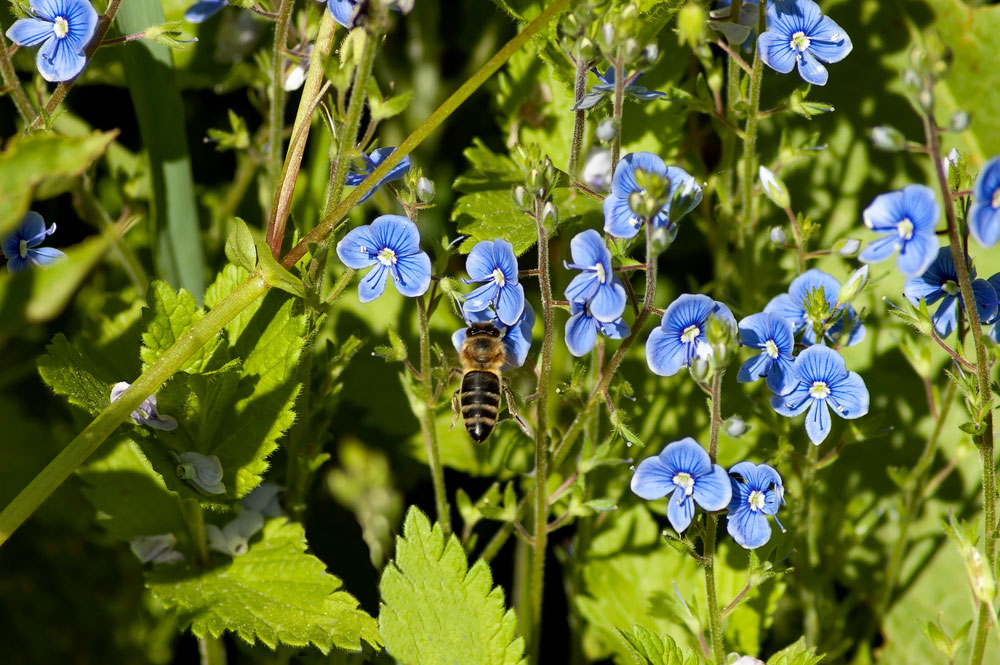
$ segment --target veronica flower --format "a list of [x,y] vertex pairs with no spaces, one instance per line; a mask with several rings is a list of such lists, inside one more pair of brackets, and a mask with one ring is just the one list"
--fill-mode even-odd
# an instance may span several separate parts
[[969,229],[978,242],[986,247],[993,247],[1000,239],[1000,157],[995,157],[985,164],[979,175],[974,188],[974,203],[969,213]]
[[[948,245],[940,248],[937,257],[925,273],[919,276],[909,278],[905,281],[903,295],[916,306],[922,298],[928,306],[941,302],[931,317],[932,321],[937,332],[941,337],[946,337],[956,328],[958,307],[965,308],[958,282],[957,270]],[[997,312],[997,294],[990,282],[982,279],[976,279],[976,272],[973,267],[970,271],[971,285],[981,321],[991,320]]]
[[620,318],[625,309],[627,296],[624,286],[613,272],[611,254],[598,231],[590,229],[577,234],[571,241],[571,252],[573,263],[565,263],[566,268],[583,271],[576,275],[564,291],[568,301],[587,304],[591,316],[602,322],[611,322]]
[[577,357],[581,357],[590,351],[596,342],[596,336],[598,332],[611,339],[622,339],[630,334],[630,329],[621,317],[609,322],[603,322],[593,316],[587,303],[576,301],[570,301],[571,315],[567,322],[565,332],[565,342],[571,354]]
[[[131,412],[130,417],[135,424],[148,426],[156,429],[168,431],[174,430],[178,424],[176,420],[170,416],[158,414],[156,395],[150,395],[141,403],[137,409]],[[131,385],[127,382],[118,382],[111,388],[110,401],[115,402]]]
[[222,528],[212,524],[205,525],[205,531],[209,549],[233,556],[241,556],[247,553],[249,548],[248,541],[264,527],[264,517],[254,510],[242,510],[236,517]]
[[713,315],[727,322],[735,329],[737,325],[735,319],[727,306],[704,295],[696,294],[683,294],[673,301],[666,310],[659,326],[651,332],[647,341],[645,351],[648,366],[653,373],[662,376],[670,376],[689,366],[692,360],[697,356],[706,356],[711,354],[711,348],[707,341],[706,332],[709,318]]
[[784,530],[776,516],[779,507],[784,503],[783,496],[784,490],[781,478],[775,469],[765,464],[757,465],[746,461],[737,464],[730,468],[729,473],[732,489],[732,498],[727,517],[727,531],[739,545],[747,549],[755,549],[765,544],[770,539],[771,529],[767,517],[772,515],[783,532]]
[[591,151],[587,156],[581,177],[584,183],[596,191],[601,192],[607,191],[611,184],[612,171],[611,154],[611,150],[600,148]]
[[98,24],[98,15],[88,0],[30,0],[29,6],[33,17],[16,20],[7,31],[7,37],[21,47],[40,46],[36,59],[36,65],[43,78],[50,82],[61,82],[73,79],[84,69],[86,62],[85,50],[93,38]]
[[644,459],[637,467],[630,483],[631,490],[643,499],[654,500],[669,496],[667,513],[668,519],[675,530],[680,534],[688,527],[693,517],[696,503],[707,511],[720,511],[729,504],[732,496],[732,490],[729,478],[722,467],[712,462],[707,452],[690,436],[666,445],[659,455]]
[[59,250],[40,246],[44,239],[56,231],[56,224],[46,227],[43,217],[35,212],[28,212],[22,220],[17,230],[4,238],[1,244],[3,253],[7,260],[8,270],[12,273],[16,273],[32,265],[39,267],[47,266],[60,259],[65,258],[65,254]]
[[865,263],[873,263],[885,260],[898,250],[897,266],[904,275],[913,276],[922,274],[934,260],[937,254],[938,243],[935,231],[940,212],[933,190],[923,185],[908,185],[901,190],[877,196],[865,210],[863,216],[865,226],[884,236],[869,243],[858,258]]
[[349,29],[353,27],[361,8],[362,0],[327,0],[328,9],[338,23],[342,26]]
[[463,280],[466,284],[483,283],[465,297],[464,312],[468,315],[493,307],[499,320],[508,326],[513,325],[520,320],[525,304],[523,285],[518,283],[518,267],[512,244],[502,238],[491,241],[481,241],[472,248],[466,260],[466,269],[470,279]]
[[762,61],[778,73],[789,73],[797,65],[799,74],[806,82],[816,85],[825,85],[828,79],[828,72],[820,62],[835,63],[846,57],[852,51],[852,42],[844,30],[830,18],[823,16],[819,5],[812,0],[778,0],[767,6],[767,30],[758,37],[757,45]]
[[203,22],[223,9],[227,5],[227,0],[200,0],[187,9],[184,15],[184,20],[188,22],[197,24]]
[[264,516],[285,516],[278,499],[278,494],[284,489],[280,486],[271,482],[263,482],[241,499],[241,506],[246,509],[254,511]]
[[[390,155],[395,151],[396,147],[387,147],[373,150],[367,155],[363,153],[360,156],[360,163],[351,163],[349,172],[345,178],[345,184],[349,186],[358,186]],[[366,194],[359,200],[358,204],[364,203],[385,183],[401,179],[410,168],[409,156],[406,156],[394,167]]]
[[794,387],[792,368],[794,361],[792,354],[794,343],[792,328],[785,319],[775,314],[766,312],[752,315],[739,321],[739,332],[741,344],[761,352],[757,355],[745,361],[740,368],[737,376],[738,382],[751,382],[765,376],[768,388],[778,394],[785,394]]
[[427,254],[419,249],[419,232],[415,224],[407,218],[399,215],[382,215],[374,220],[371,224],[354,228],[337,244],[337,255],[347,267],[357,270],[375,266],[359,283],[359,298],[362,303],[371,301],[381,296],[385,289],[387,278],[391,273],[393,285],[404,296],[415,297],[426,293],[431,280],[431,263]]
[[771,405],[779,414],[789,417],[798,415],[808,410],[805,421],[806,431],[811,441],[818,446],[827,436],[832,428],[830,406],[840,418],[855,419],[867,414],[869,407],[869,393],[862,378],[855,372],[847,370],[845,362],[839,353],[825,346],[815,345],[806,349],[799,354],[793,366],[795,385],[787,395],[772,395]]
[[[610,66],[603,75],[595,68],[591,68],[591,72],[599,79],[600,83],[594,85],[590,88],[590,92],[586,94],[573,106],[571,110],[583,110],[592,108],[606,97],[613,97],[616,79],[616,73],[615,66]],[[625,81],[624,96],[640,101],[649,101],[653,99],[667,97],[667,93],[656,91],[649,91],[644,87],[635,85],[635,81],[642,75],[636,74]]]
[[654,228],[670,228],[701,202],[702,196],[701,188],[690,174],[678,167],[668,166],[655,154],[647,152],[627,154],[618,165],[614,173],[610,194],[604,199],[603,208],[605,220],[604,230],[607,234],[620,238],[630,238],[635,237],[644,219],[632,209],[630,199],[634,193],[645,194],[645,190],[637,183],[636,174],[639,170],[669,180],[670,186],[666,201],[653,218]]
[[149,562],[171,564],[184,560],[184,554],[173,549],[177,542],[177,538],[171,533],[165,534],[133,537],[130,541],[130,549],[143,564]]
[[988,280],[989,284],[994,288],[994,291],[997,296],[997,301],[998,308],[997,313],[992,321],[993,325],[991,330],[988,334],[998,343],[1000,343],[1000,272],[991,276]]
[[[497,317],[493,311],[488,309],[476,312],[465,312],[467,323],[486,322],[492,322],[501,332],[502,339],[505,349],[505,360],[502,370],[507,371],[521,367],[526,360],[531,344],[532,330],[535,320],[535,316],[530,303],[526,302],[520,319],[511,326],[506,325]],[[452,334],[453,347],[459,352],[466,337],[467,328],[463,327]]]
[[225,487],[222,481],[223,469],[219,459],[216,455],[206,456],[196,452],[189,452],[181,453],[177,458],[178,464],[176,471],[179,478],[186,480],[199,491],[204,494],[220,494],[225,492]]
[[810,269],[792,281],[788,293],[777,296],[770,301],[764,309],[765,313],[774,313],[784,318],[792,327],[794,333],[802,332],[802,343],[809,345],[816,344],[815,324],[821,324],[825,327],[829,319],[821,321],[812,321],[806,308],[811,293],[821,291],[827,303],[831,318],[839,310],[846,309],[843,314],[825,334],[825,338],[834,343],[839,342],[846,333],[845,346],[851,346],[862,341],[866,333],[866,329],[852,306],[841,304],[839,308],[837,300],[841,287],[840,282],[832,276],[818,269]]

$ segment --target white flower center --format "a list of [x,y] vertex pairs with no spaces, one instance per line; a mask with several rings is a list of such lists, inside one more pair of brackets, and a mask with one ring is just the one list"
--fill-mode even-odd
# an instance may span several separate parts
[[765,493],[755,490],[750,493],[748,500],[748,504],[751,510],[756,511],[754,512],[761,510],[765,505]]
[[674,476],[673,483],[678,487],[683,488],[685,496],[689,496],[692,494],[695,480],[689,473],[681,472]]
[[681,337],[681,341],[685,343],[691,343],[695,341],[701,332],[698,326],[693,324],[683,330]]
[[797,31],[792,36],[790,42],[790,47],[794,50],[801,52],[808,50],[812,41],[807,37],[803,31]]
[[55,18],[53,25],[53,32],[57,38],[61,39],[66,37],[69,31],[69,25],[67,20],[61,16]]
[[597,275],[599,282],[603,284],[607,282],[607,276],[603,266],[601,263],[598,263],[593,266],[593,268]]
[[991,207],[995,209],[1000,207],[1000,186],[993,193],[991,199]]
[[27,257],[28,249],[28,243],[26,239],[21,239],[19,245],[19,255],[22,259]]
[[390,266],[396,263],[397,259],[395,251],[389,248],[384,248],[378,253],[377,258],[383,265]]
[[897,224],[897,230],[899,237],[905,240],[910,240],[913,235],[914,226],[912,222],[909,218],[905,217]]
[[956,282],[952,280],[949,280],[943,284],[941,288],[943,291],[949,295],[954,296],[958,294],[959,288]]
[[814,381],[809,390],[810,396],[816,399],[824,399],[828,397],[830,393],[830,389],[826,382],[822,381]]
[[506,280],[505,276],[500,268],[496,268],[491,275],[494,281],[498,286],[503,287],[505,284]]
[[773,359],[777,359],[780,356],[778,348],[776,344],[773,340],[769,339],[765,342],[764,349],[768,356]]

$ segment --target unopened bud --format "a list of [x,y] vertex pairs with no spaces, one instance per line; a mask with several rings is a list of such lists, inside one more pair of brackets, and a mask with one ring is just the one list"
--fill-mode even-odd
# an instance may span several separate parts
[[524,209],[526,206],[525,200],[527,196],[527,191],[523,186],[519,185],[513,188],[513,198],[515,202],[520,208]]
[[952,115],[950,121],[950,129],[955,132],[960,132],[965,130],[971,125],[971,118],[969,113],[963,110],[959,110]]
[[645,46],[643,50],[642,57],[646,64],[649,65],[655,63],[659,56],[659,46],[655,43],[650,43]]
[[725,421],[724,425],[726,433],[731,437],[738,438],[745,434],[748,429],[746,422],[738,415],[734,415]]
[[597,51],[596,46],[592,40],[585,36],[580,39],[577,43],[577,51],[579,58],[585,61],[590,61],[595,58]]
[[606,143],[612,142],[618,133],[618,129],[613,118],[607,118],[600,122],[596,130],[596,135],[599,141]]
[[904,135],[896,128],[888,125],[881,125],[872,128],[870,134],[873,145],[880,150],[894,152],[904,150],[906,146],[906,140]]
[[705,28],[707,21],[705,10],[700,2],[695,2],[690,1],[677,13],[677,26],[676,31],[680,45],[698,46],[705,40]]
[[641,51],[638,41],[630,36],[625,41],[623,45],[623,54],[626,61],[634,61],[639,55]]
[[933,107],[933,94],[928,90],[923,90],[918,95],[917,100],[922,109],[926,112],[930,112]]
[[547,201],[543,207],[541,220],[544,225],[547,220],[551,220],[553,226],[558,223],[558,213],[556,208],[552,201]]
[[767,197],[778,207],[783,209],[790,207],[790,197],[787,188],[781,179],[771,171],[762,165],[759,168],[759,177],[762,189]]
[[614,45],[616,34],[615,27],[611,22],[603,24],[601,31],[602,39],[606,48],[610,48]]
[[713,370],[710,355],[705,356],[696,356],[690,363],[689,371],[692,377],[697,381],[703,383],[707,381],[711,376]]
[[904,85],[918,90],[922,84],[920,75],[913,69],[908,69],[904,71],[902,78],[903,78]]
[[838,255],[849,258],[855,256],[858,252],[860,248],[860,240],[852,238],[848,238],[840,241],[834,245],[834,250]]
[[783,247],[787,244],[787,239],[784,227],[776,226],[770,229],[769,234],[769,238],[772,244],[778,247]]
[[421,177],[417,182],[416,189],[417,198],[424,203],[429,203],[434,199],[435,193],[435,186],[431,180],[425,177]]
[[692,177],[686,176],[674,192],[669,207],[668,218],[673,225],[677,223],[701,202],[703,195],[702,186]]
[[854,271],[854,272],[841,288],[838,297],[838,301],[843,304],[851,302],[861,291],[865,286],[869,278],[869,272],[870,268],[867,264]]

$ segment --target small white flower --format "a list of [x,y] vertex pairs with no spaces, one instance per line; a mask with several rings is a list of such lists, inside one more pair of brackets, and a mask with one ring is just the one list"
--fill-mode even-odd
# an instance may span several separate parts
[[264,524],[264,519],[261,514],[253,510],[242,510],[237,517],[222,528],[214,525],[206,525],[205,529],[209,548],[216,551],[233,556],[241,556],[247,553],[249,547],[248,542],[252,536],[262,529]]
[[220,494],[225,492],[225,487],[222,482],[223,470],[220,460],[216,455],[205,456],[195,452],[185,452],[178,456],[177,474],[179,478],[186,480],[199,491],[205,494]]
[[177,542],[177,538],[171,533],[166,534],[134,537],[130,541],[130,548],[143,564],[148,562],[169,564],[184,560],[184,554],[173,549]]

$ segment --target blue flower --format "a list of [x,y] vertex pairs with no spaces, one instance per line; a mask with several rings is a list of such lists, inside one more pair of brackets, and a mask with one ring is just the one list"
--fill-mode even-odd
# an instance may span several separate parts
[[[373,150],[367,155],[363,154],[359,155],[363,161],[363,165],[351,163],[350,172],[346,175],[345,184],[349,186],[358,186],[390,155],[395,151],[396,147],[387,147]],[[406,156],[357,203],[361,204],[366,201],[385,183],[401,179],[410,168],[409,156]]]
[[855,419],[867,414],[869,407],[869,393],[861,376],[855,372],[847,370],[845,361],[837,352],[825,346],[815,345],[806,349],[799,354],[793,366],[795,386],[787,395],[773,395],[770,404],[779,414],[789,417],[799,415],[808,409],[805,421],[806,431],[811,441],[818,445],[827,437],[832,426],[829,410],[831,405],[837,415],[846,419]]
[[988,281],[995,291],[998,308],[997,312],[992,321],[993,325],[992,329],[988,334],[998,343],[1000,343],[1000,272],[990,277]]
[[[148,426],[155,429],[170,431],[174,430],[178,424],[176,420],[170,416],[159,414],[157,409],[158,403],[155,395],[150,395],[140,405],[137,409],[131,412],[130,417],[135,424]],[[112,388],[109,400],[113,403],[132,385],[127,382],[117,382]]]
[[806,304],[811,293],[821,289],[827,302],[831,315],[846,307],[846,311],[825,334],[825,338],[835,344],[839,342],[846,332],[845,346],[851,346],[862,341],[866,333],[866,329],[852,306],[841,304],[839,309],[837,300],[841,286],[836,278],[818,269],[810,269],[792,281],[788,293],[777,296],[770,301],[765,308],[765,313],[774,313],[784,318],[792,327],[794,333],[802,332],[802,342],[808,345],[817,344],[814,327],[814,323],[822,323],[825,326],[829,319],[819,322],[815,322],[810,319],[806,310]]
[[693,517],[696,503],[707,511],[720,511],[729,504],[732,496],[732,490],[729,478],[722,467],[712,462],[707,452],[690,436],[666,445],[659,455],[646,458],[638,466],[631,480],[631,490],[640,497],[647,500],[655,500],[669,495],[667,515],[672,526],[679,533],[683,532],[689,525]]
[[737,325],[735,319],[727,306],[704,295],[696,294],[683,294],[673,301],[666,310],[659,326],[652,331],[647,341],[645,351],[648,366],[653,373],[662,376],[672,376],[689,365],[696,356],[706,357],[712,353],[706,334],[708,320],[713,315],[727,322],[735,329]]
[[570,302],[586,303],[589,307],[590,315],[602,322],[611,322],[620,318],[625,309],[627,297],[623,283],[613,274],[611,254],[598,231],[590,229],[576,235],[571,242],[571,251],[573,262],[565,264],[567,268],[583,271],[575,276],[565,290],[565,295]]
[[[582,110],[589,109],[595,106],[605,97],[613,97],[616,78],[615,66],[610,66],[603,75],[595,68],[591,68],[591,72],[599,79],[600,83],[593,85],[588,93],[581,98],[572,108],[572,110]],[[623,90],[625,96],[641,101],[649,101],[653,99],[667,97],[667,93],[656,91],[649,91],[644,87],[633,84],[642,74],[636,74],[627,80]]]
[[223,9],[227,5],[227,0],[200,0],[188,8],[184,15],[185,21],[196,24],[203,22]]
[[206,456],[196,452],[188,451],[177,456],[178,465],[176,471],[178,478],[186,480],[200,492],[204,494],[220,494],[225,492],[225,486],[222,480],[224,471],[219,458],[215,455]]
[[644,220],[631,207],[630,198],[633,193],[645,193],[636,180],[636,171],[644,171],[669,180],[670,188],[667,201],[653,219],[654,227],[672,229],[678,221],[700,203],[702,196],[701,188],[690,174],[678,167],[668,166],[655,154],[647,152],[640,152],[627,154],[617,166],[613,176],[611,192],[604,200],[605,233],[620,238],[631,238],[635,236]]
[[737,377],[739,382],[751,382],[766,376],[766,383],[769,389],[778,394],[786,394],[795,386],[792,370],[794,359],[792,355],[794,340],[792,328],[784,318],[775,314],[766,312],[752,315],[739,321],[739,333],[742,344],[753,349],[759,349],[760,353],[744,362],[740,368]]
[[11,274],[20,271],[31,265],[42,267],[66,257],[64,253],[53,248],[39,247],[46,237],[54,233],[56,229],[55,223],[46,229],[43,217],[35,212],[28,212],[22,220],[18,229],[3,239],[2,244],[2,251],[8,262],[7,266]]
[[863,216],[865,226],[884,236],[869,243],[858,258],[865,263],[873,263],[885,260],[898,250],[897,266],[904,275],[913,276],[922,274],[934,260],[937,254],[938,243],[935,230],[941,212],[932,189],[923,185],[908,185],[901,190],[877,196],[865,210]]
[[974,190],[974,203],[969,213],[969,229],[978,242],[986,247],[993,247],[1000,239],[1000,157],[995,157],[985,164],[976,182]]
[[788,73],[797,65],[799,74],[806,82],[816,85],[825,85],[828,79],[828,72],[820,62],[835,63],[846,57],[852,49],[852,43],[846,32],[830,18],[822,15],[819,5],[812,0],[778,0],[767,7],[767,20],[768,30],[759,36],[757,44],[762,61],[778,73]]
[[369,225],[353,228],[337,245],[338,258],[348,267],[359,270],[372,266],[377,266],[359,282],[359,300],[364,303],[376,299],[384,292],[388,274],[392,275],[394,285],[401,294],[408,297],[420,296],[427,291],[431,278],[431,263],[427,254],[419,249],[419,232],[415,224],[405,217],[397,215],[381,215]]
[[499,320],[506,325],[514,325],[520,320],[525,303],[523,286],[518,283],[518,267],[512,244],[502,239],[491,241],[482,241],[476,244],[470,252],[466,261],[466,269],[470,278],[463,281],[468,284],[484,283],[466,296],[464,308],[467,317],[473,313],[482,311],[492,306]]
[[766,464],[756,465],[745,460],[730,468],[729,473],[732,489],[732,497],[727,518],[727,531],[739,545],[747,549],[755,549],[767,543],[771,534],[771,528],[767,516],[773,516],[783,532],[784,530],[776,516],[777,511],[784,502],[783,496],[784,490],[780,476],[774,468]]
[[[489,309],[475,312],[465,312],[468,324],[479,322],[491,322],[500,330],[505,348],[505,361],[502,369],[506,371],[518,368],[525,362],[531,344],[532,330],[535,320],[535,316],[530,303],[525,302],[522,316],[515,324],[508,326],[498,319],[493,311]],[[463,328],[453,332],[452,341],[456,351],[460,351],[462,345],[466,338],[467,328]]]
[[612,322],[602,322],[593,315],[588,304],[584,302],[570,301],[571,315],[567,322],[565,332],[565,342],[572,355],[580,357],[589,352],[594,346],[598,332],[611,339],[622,339],[630,334],[630,330],[628,326],[620,316]]
[[[957,307],[965,308],[958,284],[957,270],[949,246],[941,247],[935,260],[925,273],[919,276],[909,278],[905,281],[903,295],[916,306],[923,298],[929,307],[940,300],[939,308],[930,316],[938,334],[942,337],[947,337],[957,325]],[[970,270],[971,284],[981,321],[991,320],[997,312],[997,293],[987,280],[976,279],[975,268]]]
[[88,0],[30,0],[30,7],[33,17],[20,19],[14,22],[5,34],[20,47],[40,46],[36,59],[36,65],[43,78],[50,82],[62,82],[75,78],[84,69],[86,62],[85,50],[93,38],[98,24],[98,15]]
[[328,9],[338,23],[344,27],[349,29],[353,27],[361,8],[361,0],[328,0]]

